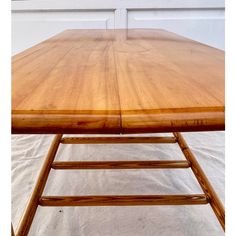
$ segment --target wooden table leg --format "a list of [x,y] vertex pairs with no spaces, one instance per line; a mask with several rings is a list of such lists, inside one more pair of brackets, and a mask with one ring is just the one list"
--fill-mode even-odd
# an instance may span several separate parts
[[12,224],[11,225],[11,236],[15,236],[14,230]]
[[208,198],[211,206],[223,229],[225,230],[225,212],[224,207],[213,188],[198,162],[188,146],[183,137],[180,133],[174,133],[174,134],[181,149],[183,153],[186,158],[190,163],[190,166],[198,181],[202,189]]
[[53,162],[61,140],[62,136],[63,135],[59,134],[57,135],[56,135],[52,143],[48,153],[42,167],[37,180],[35,187],[29,200],[27,206],[20,223],[18,228],[16,232],[16,236],[26,236],[28,233],[34,217],[38,206],[38,202],[43,192],[51,167],[52,162]]

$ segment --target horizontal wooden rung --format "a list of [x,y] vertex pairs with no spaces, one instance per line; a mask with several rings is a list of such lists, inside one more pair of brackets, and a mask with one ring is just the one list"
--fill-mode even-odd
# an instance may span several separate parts
[[188,161],[184,160],[172,160],[162,161],[156,160],[158,161],[56,161],[52,163],[52,168],[55,169],[146,169],[165,168],[186,168],[190,167],[190,163]]
[[127,137],[121,136],[123,137],[66,137],[62,138],[61,143],[64,144],[109,144],[118,144],[137,143],[176,143],[176,138],[174,137]]
[[207,197],[203,194],[195,194],[191,195],[125,195],[121,196],[117,195],[97,196],[42,196],[39,201],[40,206],[124,206],[147,205],[186,205],[207,204],[208,202]]

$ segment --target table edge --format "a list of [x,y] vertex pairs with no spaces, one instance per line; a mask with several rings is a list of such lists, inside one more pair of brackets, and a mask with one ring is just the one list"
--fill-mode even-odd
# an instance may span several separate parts
[[225,129],[225,111],[218,111],[216,112],[211,112],[173,113],[136,115],[89,115],[61,115],[49,114],[45,115],[41,114],[29,114],[25,115],[21,114],[12,114],[12,134],[54,134],[58,133],[69,134],[110,134],[147,133],[170,132],[187,132],[223,130]]

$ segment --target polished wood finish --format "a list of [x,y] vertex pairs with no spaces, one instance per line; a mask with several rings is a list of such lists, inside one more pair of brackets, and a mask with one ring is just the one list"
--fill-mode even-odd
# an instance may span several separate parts
[[[108,134],[112,133],[119,134],[120,132],[120,121],[117,115],[109,115],[109,119],[106,115],[88,115],[66,114],[67,115],[59,114],[12,114],[12,133],[15,134],[55,134],[59,133],[80,134],[95,134],[99,133],[104,134],[108,133]],[[58,132],[63,131],[65,132]]]
[[191,164],[187,161],[181,160],[170,160],[168,161],[79,161],[57,161],[52,163],[52,168],[55,169],[146,169],[165,168],[189,168]]
[[61,143],[64,144],[110,144],[108,143],[115,144],[121,144],[140,143],[174,143],[176,142],[176,138],[174,137],[130,137],[126,136],[114,137],[109,136],[111,137],[66,137],[62,138]]
[[42,196],[39,201],[40,206],[125,206],[148,205],[187,205],[206,204],[209,202],[204,194],[196,194],[194,195],[136,195],[126,195],[120,196],[116,195],[100,196]]
[[223,229],[225,230],[225,212],[224,207],[217,195],[215,191],[209,181],[207,177],[204,173],[201,167],[196,159],[185,141],[183,137],[180,133],[174,133],[174,134],[181,149],[186,158],[191,164],[191,168],[197,179],[202,189],[206,195],[209,200],[209,202]]
[[38,177],[36,184],[28,202],[27,206],[20,223],[18,228],[16,232],[16,236],[23,236],[28,235],[29,230],[35,215],[38,205],[39,198],[40,198],[43,192],[49,173],[51,169],[51,165],[54,159],[59,146],[62,135],[56,135],[53,141],[46,158],[44,162]]
[[128,133],[218,130],[224,129],[224,53],[218,50],[163,30],[131,29],[133,30],[68,30],[14,57],[12,61],[12,129],[13,133]]

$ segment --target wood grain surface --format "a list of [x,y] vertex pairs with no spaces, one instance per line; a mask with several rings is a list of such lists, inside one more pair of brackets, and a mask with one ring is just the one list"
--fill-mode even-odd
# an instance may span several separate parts
[[55,169],[65,169],[69,170],[72,169],[153,169],[160,168],[164,169],[177,168],[189,168],[190,166],[190,162],[183,160],[175,160],[157,161],[153,161],[149,160],[151,161],[56,161],[52,163],[52,168]]
[[39,204],[42,206],[125,206],[148,205],[190,205],[207,204],[208,200],[204,194],[189,194],[187,195],[121,195],[93,196],[42,196],[39,200]]
[[218,130],[224,129],[224,52],[182,37],[164,30],[152,30],[137,29],[133,30],[68,30],[25,51],[12,58],[12,133],[132,133],[182,131]]

